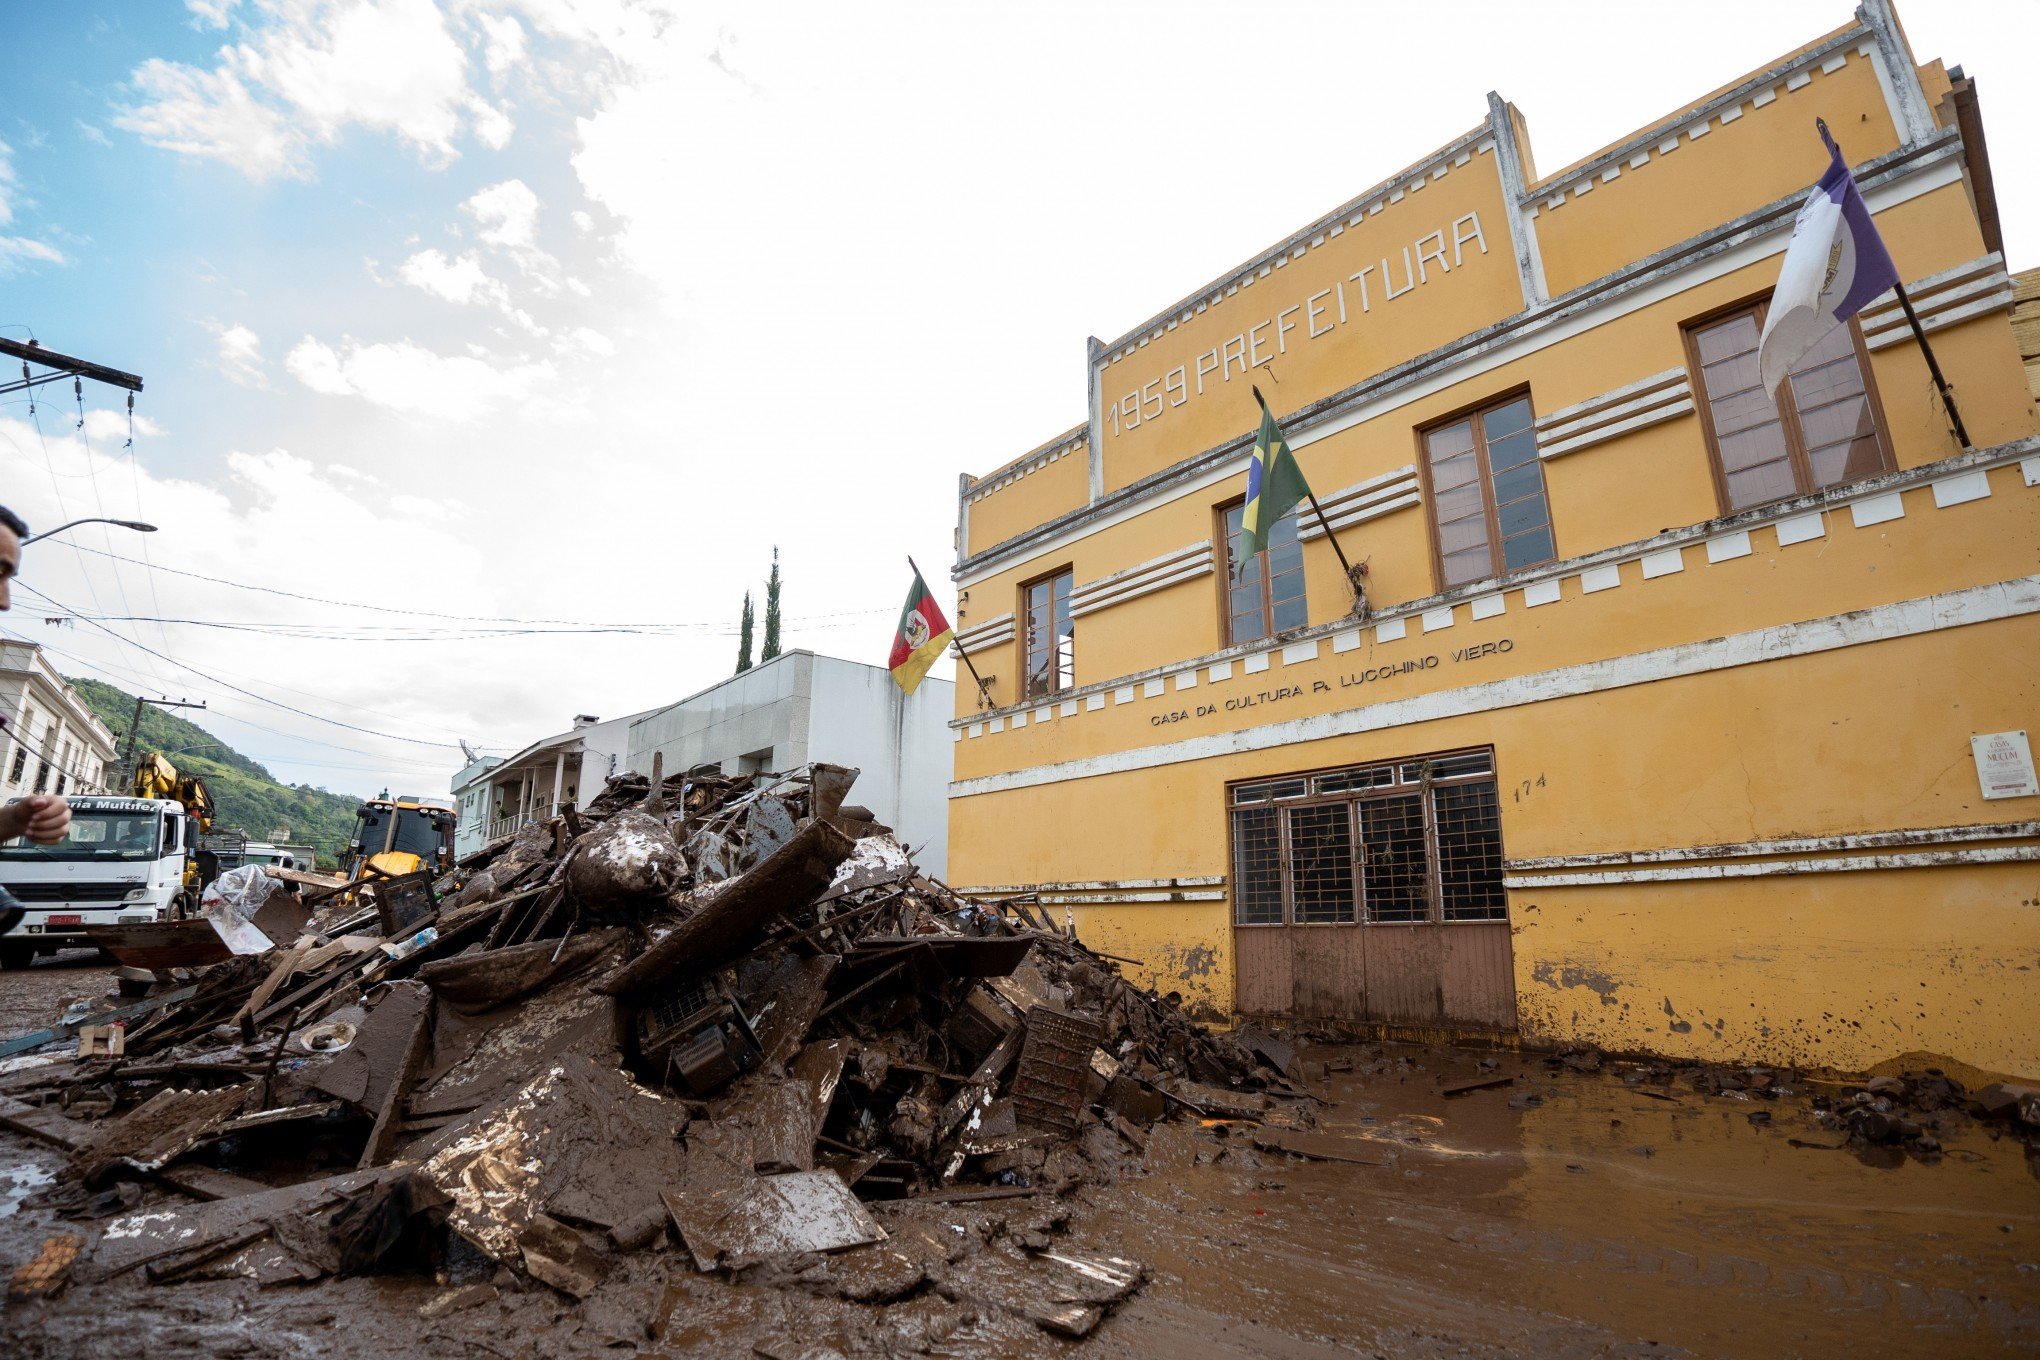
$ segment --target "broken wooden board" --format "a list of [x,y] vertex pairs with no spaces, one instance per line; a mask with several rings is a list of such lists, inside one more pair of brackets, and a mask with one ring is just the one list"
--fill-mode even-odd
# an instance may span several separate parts
[[165,1088],[123,1115],[103,1121],[94,1131],[91,1141],[73,1150],[73,1161],[88,1184],[118,1164],[142,1171],[155,1171],[178,1158],[235,1116],[259,1088],[259,1082],[249,1081],[238,1085],[200,1090]]
[[663,1195],[677,1231],[702,1272],[735,1267],[769,1258],[806,1252],[827,1253],[884,1240],[887,1235],[834,1171],[814,1171],[764,1177],[706,1190],[674,1190]]
[[252,1224],[269,1223],[273,1227],[300,1219],[386,1177],[405,1173],[401,1169],[387,1168],[369,1172],[350,1172],[293,1186],[197,1204],[152,1206],[110,1221],[97,1242],[86,1278],[92,1282],[103,1281],[155,1261],[196,1250],[208,1244],[229,1240]]
[[1148,1267],[1124,1258],[1087,1255],[1066,1251],[1051,1251],[1019,1259],[1006,1252],[986,1252],[959,1263],[935,1282],[941,1295],[959,1303],[996,1307],[1033,1322],[1045,1330],[1076,1339],[1093,1332],[1110,1308],[1140,1288],[1149,1276]]
[[441,1133],[425,1146],[422,1176],[452,1200],[447,1223],[491,1258],[515,1266],[522,1264],[524,1227],[539,1214],[607,1229],[648,1208],[654,1187],[675,1184],[684,1175],[685,1159],[677,1137],[688,1121],[684,1105],[639,1088],[623,1072],[578,1055],[559,1059],[496,1106]]
[[632,1001],[648,1000],[675,974],[702,975],[729,964],[760,940],[771,923],[791,908],[810,902],[828,885],[837,866],[852,853],[854,842],[826,822],[808,821],[763,861],[729,883],[643,954],[599,983],[599,991]]

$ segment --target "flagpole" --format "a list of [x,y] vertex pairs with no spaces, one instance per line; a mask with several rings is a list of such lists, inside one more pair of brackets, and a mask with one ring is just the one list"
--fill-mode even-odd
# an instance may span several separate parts
[[[954,644],[959,655],[977,683],[983,707],[994,707],[986,682],[977,671],[968,653],[958,641]],[[926,582],[913,558],[909,554],[907,559],[916,576]]]
[[1929,343],[1919,318],[1903,284],[1895,282],[1893,288],[1908,320],[1912,331],[1926,361],[1931,378],[1937,389],[1951,420],[1954,432],[1963,449],[1969,450],[1972,446],[1958,408]]
[[[1349,585],[1357,591],[1357,587],[1353,581],[1353,568],[1346,556],[1321,505],[1305,478],[1304,491],[1340,562]],[[1250,385],[1250,389],[1264,412],[1273,420],[1272,412],[1256,385]]]

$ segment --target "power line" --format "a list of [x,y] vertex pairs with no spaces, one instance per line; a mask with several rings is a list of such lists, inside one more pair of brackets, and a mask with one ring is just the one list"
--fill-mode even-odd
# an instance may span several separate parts
[[343,722],[285,704],[219,678],[197,667],[122,636],[93,618],[79,614],[63,603],[24,583],[20,588],[71,616],[80,618],[119,642],[124,642],[197,676],[271,707],[322,723],[371,736],[408,744],[458,750],[458,742],[438,742],[398,735]]
[[[278,729],[256,722],[228,709],[214,707],[207,710],[209,715],[262,732],[330,750],[380,759],[380,753]],[[13,630],[0,627],[0,633],[40,647],[53,655],[67,658],[72,664],[85,669],[114,675],[146,688],[149,678],[127,668],[95,658],[86,657],[36,640]],[[437,765],[392,760],[385,763],[396,768],[441,769]],[[488,746],[484,751],[511,751],[508,746]],[[302,764],[316,765],[320,762],[300,760]]]
[[[465,623],[508,625],[529,628],[558,625],[622,629],[718,629],[734,634],[734,628],[721,621],[667,621],[595,622],[571,619],[528,619],[505,616],[471,616],[386,606],[320,597],[207,575],[157,564],[154,570],[231,588],[307,602],[384,613]],[[845,619],[892,613],[890,607],[797,617],[788,621],[790,625],[809,626],[821,620]],[[133,563],[138,561],[110,551],[85,548],[79,550]]]

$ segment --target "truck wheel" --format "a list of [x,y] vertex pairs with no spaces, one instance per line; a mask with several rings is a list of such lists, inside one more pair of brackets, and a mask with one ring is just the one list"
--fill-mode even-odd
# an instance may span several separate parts
[[32,945],[11,944],[0,945],[0,969],[11,971],[27,969],[33,962],[36,952]]

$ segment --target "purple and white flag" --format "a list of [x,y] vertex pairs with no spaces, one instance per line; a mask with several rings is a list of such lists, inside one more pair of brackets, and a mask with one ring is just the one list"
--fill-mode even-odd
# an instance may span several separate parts
[[1831,155],[1831,163],[1797,215],[1759,346],[1762,383],[1772,396],[1793,365],[1838,326],[1900,281],[1897,270],[1873,223],[1871,215],[1836,143],[1822,123],[1819,132]]

